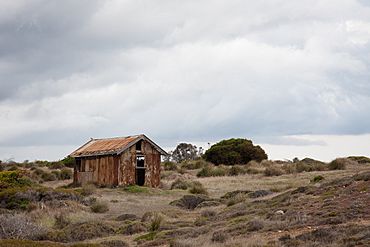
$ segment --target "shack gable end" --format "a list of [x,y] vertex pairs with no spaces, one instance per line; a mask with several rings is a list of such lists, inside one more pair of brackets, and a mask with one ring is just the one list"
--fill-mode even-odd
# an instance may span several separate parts
[[78,184],[83,184],[88,182],[92,182],[97,184],[106,186],[129,185],[137,184],[152,187],[157,187],[160,182],[160,168],[161,154],[166,153],[148,138],[143,135],[124,138],[97,139],[86,144],[72,153],[76,159],[76,163],[74,175],[74,182]]

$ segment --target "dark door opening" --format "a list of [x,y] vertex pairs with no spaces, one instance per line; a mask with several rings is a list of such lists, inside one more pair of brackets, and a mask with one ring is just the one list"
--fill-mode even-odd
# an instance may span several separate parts
[[136,163],[136,184],[140,186],[143,186],[145,183],[145,160],[144,156],[137,156]]

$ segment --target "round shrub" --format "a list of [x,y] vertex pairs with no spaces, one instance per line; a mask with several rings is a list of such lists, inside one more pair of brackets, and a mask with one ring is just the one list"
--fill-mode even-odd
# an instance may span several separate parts
[[312,179],[311,180],[312,183],[316,183],[321,181],[325,178],[323,176],[319,175],[316,176]]
[[71,179],[72,177],[72,170],[67,168],[63,168],[60,173],[60,179],[62,180]]
[[329,165],[328,165],[330,170],[344,170],[348,164],[349,165],[350,165],[355,162],[349,159],[343,158],[337,158],[329,163]]
[[268,158],[264,150],[259,146],[254,146],[251,140],[238,138],[239,139],[231,138],[233,139],[224,140],[216,144],[212,145],[210,149],[205,152],[204,156],[206,160],[213,163],[217,165],[221,164],[230,165],[241,164],[245,164],[252,160],[261,161]]
[[211,240],[214,242],[224,243],[229,237],[226,232],[222,231],[217,231],[213,233]]
[[90,208],[92,212],[97,213],[104,213],[108,211],[109,211],[109,207],[107,203],[105,202],[96,202],[92,204]]
[[173,171],[177,170],[177,164],[173,162],[169,161],[167,161],[163,162],[163,164],[164,170],[169,171]]
[[189,191],[190,193],[195,194],[208,194],[207,191],[201,183],[197,181],[194,181],[192,185],[190,190]]
[[82,187],[81,195],[82,194],[84,196],[89,196],[93,194],[96,190],[96,186],[94,184],[88,183],[86,185],[85,183]]
[[265,176],[279,176],[283,174],[284,173],[282,169],[278,168],[279,167],[269,166],[271,167],[267,167],[264,172]]
[[182,179],[178,179],[174,181],[171,185],[171,191],[172,189],[176,189],[187,190],[191,185],[192,184],[188,181]]

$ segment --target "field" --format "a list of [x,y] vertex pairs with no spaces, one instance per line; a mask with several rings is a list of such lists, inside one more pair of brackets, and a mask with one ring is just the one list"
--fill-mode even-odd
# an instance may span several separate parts
[[[206,177],[197,176],[203,167],[188,169],[179,165],[162,171],[162,182],[160,188],[150,188],[134,186],[122,188],[97,188],[91,185],[80,188],[66,188],[72,180],[63,180],[47,181],[41,184],[42,188],[31,188],[38,191],[48,189],[53,199],[37,201],[32,199],[25,209],[2,209],[2,217],[17,221],[16,215],[29,219],[29,223],[33,225],[33,232],[37,230],[39,234],[24,234],[28,226],[24,226],[23,234],[3,235],[0,246],[106,246],[110,247],[127,246],[305,246],[370,246],[370,163],[360,164],[356,162],[347,162],[345,168],[330,170],[294,172],[286,172],[273,175],[265,171],[273,166],[287,171],[286,164],[262,162],[249,164],[249,172],[242,172],[238,175],[221,175]],[[3,218],[1,227],[7,227]],[[19,225],[25,224],[20,220]]]

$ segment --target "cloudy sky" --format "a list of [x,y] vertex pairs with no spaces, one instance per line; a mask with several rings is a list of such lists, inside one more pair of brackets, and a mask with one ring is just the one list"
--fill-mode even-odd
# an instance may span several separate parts
[[309,156],[326,160],[351,154],[370,155],[370,2],[366,0],[276,0],[251,1],[239,0],[78,0],[5,0],[0,2],[0,159],[30,160],[63,158],[91,137],[109,137],[145,133],[163,147],[170,148],[183,141],[206,145],[228,137],[242,137],[250,139],[264,147],[271,158],[278,159]]

